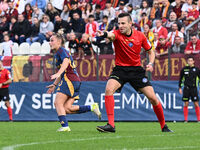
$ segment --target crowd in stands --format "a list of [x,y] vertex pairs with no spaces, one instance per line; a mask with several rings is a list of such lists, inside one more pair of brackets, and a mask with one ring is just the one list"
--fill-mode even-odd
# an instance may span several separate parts
[[193,53],[195,54],[200,52],[200,41],[197,32],[198,25],[194,26],[190,32],[193,33],[191,37],[191,41],[187,44],[187,36],[185,33],[185,27],[192,23],[194,21],[199,18],[200,5],[200,1],[190,0],[128,0],[66,0],[0,0],[0,41],[4,51],[3,55],[12,56],[12,46],[14,42],[20,44],[24,42],[31,44],[35,42],[40,42],[41,44],[48,41],[53,33],[61,33],[69,43],[68,47],[72,54],[77,54],[77,59],[84,59],[84,55],[90,55],[93,60],[95,52],[92,45],[97,45],[100,49],[100,54],[113,54],[114,52],[112,44],[109,40],[110,39],[100,40],[96,37],[97,30],[106,31],[110,31],[118,29],[117,18],[118,15],[123,12],[127,12],[132,16],[133,28],[142,31],[148,39],[155,51],[157,57],[171,53],[182,53],[189,54]]

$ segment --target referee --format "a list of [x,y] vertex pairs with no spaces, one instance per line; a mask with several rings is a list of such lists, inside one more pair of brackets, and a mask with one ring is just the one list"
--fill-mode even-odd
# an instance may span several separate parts
[[[184,95],[183,96],[182,99],[184,103],[183,114],[184,112],[184,121],[187,122],[188,122],[188,108],[190,98],[193,101],[195,108],[197,119],[198,122],[200,122],[200,116],[199,101],[197,88],[200,76],[200,70],[196,67],[194,65],[194,58],[191,56],[190,55],[187,59],[187,65],[183,68],[182,69],[180,73],[179,86],[179,93]],[[182,92],[182,87],[184,87],[183,90]]]
[[7,108],[7,111],[9,116],[9,120],[11,121],[13,120],[12,113],[12,109],[9,102],[9,88],[8,90],[9,85],[12,81],[10,72],[6,69],[3,66],[3,64],[1,60],[0,61],[0,101],[4,100],[2,101],[4,101]]
[[[155,54],[153,50],[151,50],[151,46],[144,34],[132,28],[132,20],[131,16],[127,13],[122,13],[118,15],[118,23],[119,29],[109,32],[104,32],[98,31],[97,36],[104,38],[108,38],[113,42],[115,49],[115,63],[116,67],[114,67],[106,86],[105,95],[105,106],[107,114],[108,120],[108,124],[104,126],[97,126],[97,130],[101,132],[115,132],[114,115],[114,107],[115,103],[113,94],[118,90],[119,93],[125,83],[129,82],[130,84],[136,91],[141,92],[147,97],[153,106],[154,111],[157,117],[161,127],[161,132],[172,132],[168,127],[165,122],[165,120],[162,106],[160,102],[156,96],[153,88],[149,80],[145,75],[145,71],[153,72],[153,65],[155,58]],[[149,64],[147,64],[145,70],[141,65],[140,54],[142,46],[149,55]]]

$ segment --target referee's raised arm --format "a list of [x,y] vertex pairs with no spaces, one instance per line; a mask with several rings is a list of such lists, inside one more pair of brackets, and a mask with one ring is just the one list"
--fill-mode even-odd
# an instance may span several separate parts
[[103,32],[99,30],[97,32],[97,36],[103,38],[107,38],[111,40],[112,41],[116,40],[115,39],[115,35],[112,31],[108,32],[107,31]]

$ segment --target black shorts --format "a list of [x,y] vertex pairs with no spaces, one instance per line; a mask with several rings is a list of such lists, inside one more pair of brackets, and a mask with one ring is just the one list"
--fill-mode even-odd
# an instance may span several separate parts
[[184,87],[183,91],[183,95],[182,100],[185,101],[189,101],[191,99],[193,101],[199,101],[197,87]]
[[9,101],[10,97],[9,99],[9,89],[7,88],[0,88],[0,101],[3,101],[1,100],[5,101]]
[[114,79],[118,81],[121,85],[121,87],[116,91],[119,92],[120,92],[124,84],[128,82],[136,91],[139,91],[139,89],[147,86],[151,86],[151,84],[145,74],[145,70],[140,66],[117,66],[115,67],[114,67],[109,79]]

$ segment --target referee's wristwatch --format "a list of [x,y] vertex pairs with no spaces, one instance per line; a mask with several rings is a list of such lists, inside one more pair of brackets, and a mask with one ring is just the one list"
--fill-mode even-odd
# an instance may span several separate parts
[[154,64],[150,62],[149,62],[148,65],[151,65],[153,68]]

